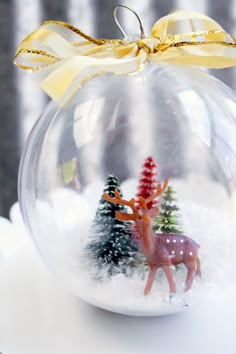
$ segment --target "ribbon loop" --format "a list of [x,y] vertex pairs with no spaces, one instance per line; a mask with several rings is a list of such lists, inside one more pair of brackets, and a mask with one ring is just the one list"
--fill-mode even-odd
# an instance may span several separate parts
[[59,21],[47,21],[40,27],[21,42],[14,58],[14,64],[31,72],[42,70],[41,86],[46,93],[54,99],[60,98],[75,80],[78,88],[92,77],[106,73],[113,73],[117,75],[129,74],[141,70],[145,62],[151,62],[158,63],[165,62],[204,66],[211,68],[224,68],[236,65],[236,41],[234,37],[223,30],[219,24],[207,16],[197,12],[189,11],[175,11],[157,21],[153,26],[150,37],[140,39],[136,41],[127,41],[115,39],[96,39],[88,35],[77,28],[67,23]]

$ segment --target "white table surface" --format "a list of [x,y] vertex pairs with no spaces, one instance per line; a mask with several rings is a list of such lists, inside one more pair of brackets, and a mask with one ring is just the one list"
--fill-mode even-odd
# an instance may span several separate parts
[[100,310],[85,303],[68,292],[54,275],[48,272],[37,255],[30,240],[26,239],[18,213],[18,206],[11,213],[13,223],[9,224],[6,220],[0,219],[0,251],[2,255],[0,259],[0,351],[4,354],[93,354],[208,354],[236,354],[236,285],[224,290],[210,303],[205,302],[183,313],[166,317],[152,318],[138,318],[119,315]]

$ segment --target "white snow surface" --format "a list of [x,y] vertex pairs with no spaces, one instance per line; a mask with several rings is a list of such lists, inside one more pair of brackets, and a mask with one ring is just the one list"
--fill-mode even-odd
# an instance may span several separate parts
[[11,208],[10,213],[10,219],[5,218],[0,216],[0,264],[5,261],[21,248],[26,243],[27,237],[25,228],[19,209],[19,204],[15,203]]
[[[212,259],[218,279],[208,279],[204,276],[203,283],[199,283],[199,289],[202,296],[198,298],[200,304],[191,307],[191,310],[178,315],[155,318],[138,318],[117,315],[110,312],[105,312],[88,305],[68,292],[61,281],[52,276],[45,268],[32,247],[23,225],[19,211],[18,202],[12,207],[9,220],[0,217],[0,251],[2,256],[0,260],[0,351],[5,354],[61,354],[68,353],[73,354],[82,353],[111,354],[180,354],[235,354],[236,341],[235,334],[235,323],[236,319],[235,300],[236,285],[234,256],[236,247],[235,235],[231,233],[228,237],[229,245],[229,256],[226,260],[223,268],[219,270],[217,260],[224,249],[225,234],[221,235],[217,234],[218,254],[212,247]],[[206,281],[217,281],[210,291],[202,287]],[[126,301],[124,292],[116,305],[116,310],[122,309],[121,303]],[[221,208],[215,210],[220,216],[216,223],[223,223]],[[87,300],[89,291],[94,292],[91,287],[83,290]],[[68,234],[74,246],[78,243],[72,236],[72,231]],[[200,253],[203,267],[207,266],[203,259],[203,244]],[[108,300],[104,293],[100,302]],[[71,231],[75,225],[70,227],[67,223],[67,229]],[[121,290],[116,287],[115,291],[121,294]],[[225,198],[225,206],[230,201]],[[159,296],[157,291],[154,295]]]
[[[176,189],[182,216],[182,223],[184,234],[196,240],[201,246],[199,254],[201,260],[202,278],[195,278],[192,289],[185,294],[183,290],[186,273],[184,265],[174,274],[178,291],[176,295],[170,299],[167,280],[160,269],[150,294],[145,297],[143,293],[147,275],[147,270],[138,269],[133,275],[128,277],[122,274],[118,274],[108,279],[105,271],[98,280],[94,275],[94,270],[89,259],[85,259],[84,248],[90,236],[89,231],[102,191],[102,184],[92,185],[90,191],[88,186],[83,195],[67,190],[57,190],[50,197],[50,203],[38,201],[36,207],[36,218],[34,222],[34,236],[40,252],[51,269],[58,274],[72,291],[84,300],[98,307],[118,313],[139,316],[156,316],[170,314],[182,311],[205,300],[211,301],[222,292],[231,287],[235,277],[234,271],[236,263],[234,255],[236,248],[234,231],[235,227],[232,217],[230,199],[220,185],[204,181],[204,187],[199,188],[199,181],[192,180],[186,185],[179,181],[171,181],[170,184]],[[125,197],[130,198],[137,187],[137,180],[127,180],[121,187]],[[88,203],[88,196],[94,197],[92,203]]]
[[[4,262],[0,263],[0,338],[0,351],[4,354],[76,354],[80,353],[95,354],[214,354],[235,354],[236,341],[235,334],[235,323],[236,319],[235,300],[236,285],[232,283],[229,287],[221,289],[210,303],[207,298],[189,311],[175,315],[152,318],[123,316],[100,310],[88,305],[68,292],[61,282],[50,274],[42,264],[28,241],[24,247],[16,252]],[[123,296],[120,301],[124,301]]]

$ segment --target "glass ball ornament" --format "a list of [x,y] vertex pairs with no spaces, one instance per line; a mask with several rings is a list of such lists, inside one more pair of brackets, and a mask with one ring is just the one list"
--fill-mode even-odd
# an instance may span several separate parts
[[[58,274],[69,289],[85,301],[101,308],[119,313],[140,316],[152,316],[169,314],[181,311],[202,300],[208,301],[231,286],[234,278],[235,260],[235,239],[234,235],[235,219],[236,157],[236,94],[221,82],[204,72],[189,66],[148,64],[138,73],[126,76],[109,74],[96,77],[88,82],[72,96],[73,88],[59,101],[50,103],[32,130],[22,158],[19,176],[19,199],[24,220],[41,255],[51,270]],[[152,231],[152,239],[165,233],[165,242],[170,244],[168,250],[170,260],[180,257],[180,263],[170,265],[177,291],[173,295],[166,276],[160,264],[149,294],[143,295],[150,263],[143,251],[140,230],[133,220],[118,220],[116,212],[132,213],[129,206],[114,204],[103,198],[104,191],[114,198],[114,191],[118,190],[126,201],[136,197],[136,210],[152,210],[140,205],[137,194],[148,197],[168,177],[168,189],[152,203],[159,207],[149,220],[149,227]],[[200,246],[198,253],[201,265],[201,276],[194,276],[192,287],[187,292],[185,281],[187,271],[181,259],[181,254],[188,258],[192,252],[188,247],[181,248],[182,236],[189,237]],[[159,245],[155,252],[161,252]]]

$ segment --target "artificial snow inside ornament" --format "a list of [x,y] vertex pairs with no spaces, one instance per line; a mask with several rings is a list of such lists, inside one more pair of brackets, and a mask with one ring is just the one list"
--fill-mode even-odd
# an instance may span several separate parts
[[[44,73],[41,86],[53,99],[36,124],[30,136],[22,158],[19,180],[19,198],[24,219],[41,254],[50,268],[57,273],[72,291],[87,302],[111,311],[138,316],[171,314],[183,310],[204,298],[209,300],[232,285],[234,277],[236,244],[234,234],[235,224],[236,154],[236,95],[218,80],[195,68],[191,64],[217,68],[236,65],[235,41],[215,22],[206,16],[195,12],[177,11],[159,20],[154,26],[150,37],[131,42],[123,40],[96,40],[65,22],[49,21],[22,42],[15,57],[15,63],[23,68]],[[184,33],[178,31],[178,26],[183,29]]]

